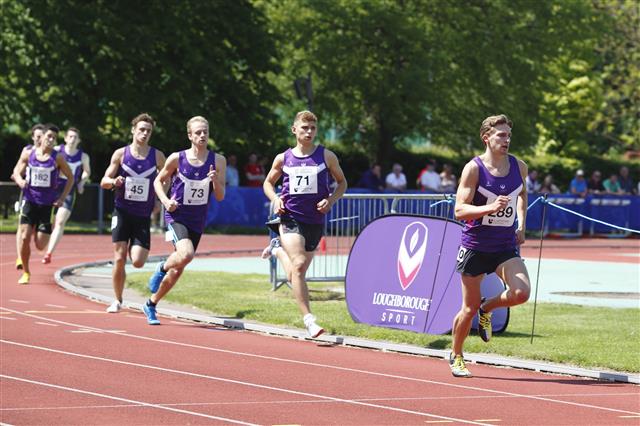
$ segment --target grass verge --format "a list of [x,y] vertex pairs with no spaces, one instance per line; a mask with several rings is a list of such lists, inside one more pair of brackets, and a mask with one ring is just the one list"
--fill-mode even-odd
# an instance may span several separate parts
[[[469,353],[490,353],[507,356],[575,365],[586,368],[597,368],[638,373],[640,369],[640,310],[607,308],[562,304],[538,303],[536,317],[536,329],[533,344],[530,343],[533,302],[511,309],[510,322],[506,332],[496,336],[487,344],[474,334],[466,340],[465,351]],[[270,324],[304,328],[291,291],[286,287],[272,293],[267,275],[217,272],[186,272],[165,300],[200,308],[221,316],[241,318]],[[427,335],[354,323],[348,312],[341,283],[309,283],[312,308],[322,326],[331,334],[343,335],[417,345],[437,349],[451,348],[451,335]],[[127,276],[127,285],[145,294],[149,273],[135,273]]]

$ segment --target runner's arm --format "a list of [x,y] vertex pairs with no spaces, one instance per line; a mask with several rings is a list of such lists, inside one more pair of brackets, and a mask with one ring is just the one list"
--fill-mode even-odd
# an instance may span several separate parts
[[[120,166],[124,153],[124,148],[120,148],[113,153],[109,166],[108,166],[102,179],[101,180],[101,187],[108,190],[113,189],[117,185],[119,180],[116,176],[119,170]],[[120,187],[122,184],[120,182]]]

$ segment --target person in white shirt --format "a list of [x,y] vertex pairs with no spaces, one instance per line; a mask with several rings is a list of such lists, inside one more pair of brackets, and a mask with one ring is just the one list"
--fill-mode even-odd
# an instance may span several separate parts
[[407,184],[406,176],[402,172],[402,166],[395,162],[392,168],[392,172],[387,175],[385,181],[387,190],[404,191],[406,190]]
[[417,180],[417,184],[422,191],[433,192],[438,192],[440,188],[441,182],[440,175],[436,171],[436,163],[433,161],[429,161],[426,166],[421,172]]

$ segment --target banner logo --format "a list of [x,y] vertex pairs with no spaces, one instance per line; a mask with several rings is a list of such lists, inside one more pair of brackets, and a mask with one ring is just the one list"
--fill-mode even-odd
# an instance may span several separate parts
[[420,270],[426,253],[428,234],[428,229],[423,223],[415,221],[409,224],[404,230],[399,249],[397,264],[399,281],[403,290],[405,290],[410,286],[417,276]]

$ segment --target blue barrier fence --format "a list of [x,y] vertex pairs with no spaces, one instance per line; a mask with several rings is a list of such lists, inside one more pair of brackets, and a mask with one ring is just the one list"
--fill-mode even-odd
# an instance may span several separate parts
[[[624,228],[640,229],[640,196],[620,196],[594,195],[583,198],[567,194],[548,195],[548,201],[579,214]],[[207,221],[208,226],[223,225],[221,226],[235,225],[249,227],[263,228],[269,214],[269,202],[261,188],[237,187],[227,187],[225,200],[219,203],[214,201],[210,205]],[[615,236],[627,234],[605,225],[590,221],[558,208],[547,208],[547,220],[546,232],[563,235],[604,234]],[[527,215],[527,229],[532,230],[540,229],[542,203],[536,201],[540,194],[529,194],[529,202],[530,208]],[[354,188],[347,193],[370,193],[370,191]],[[421,193],[417,191],[408,191],[408,193]],[[424,212],[416,210],[416,214]]]

